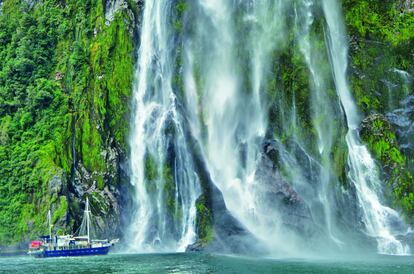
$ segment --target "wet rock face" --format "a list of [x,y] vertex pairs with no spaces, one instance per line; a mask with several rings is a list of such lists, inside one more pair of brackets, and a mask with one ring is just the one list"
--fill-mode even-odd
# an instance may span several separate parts
[[[136,21],[134,19],[135,17],[133,13],[129,8],[127,0],[106,0],[105,9],[105,15],[106,25],[110,25],[112,21],[113,21],[117,13],[123,10],[126,10],[132,22]],[[139,7],[143,7],[143,0],[133,0],[132,2]]]
[[261,191],[266,194],[264,201],[270,203],[268,208],[277,208],[283,224],[287,227],[303,235],[307,235],[309,236],[315,233],[315,224],[312,218],[310,210],[304,201],[289,183],[288,184],[277,169],[273,160],[278,153],[276,143],[273,141],[266,141],[264,145],[264,150],[259,167],[256,173],[255,179],[259,181],[261,185]]
[[410,156],[414,156],[414,103],[414,94],[401,101],[399,108],[391,112],[386,114],[386,117],[396,130],[397,136],[401,151],[406,155]]
[[106,1],[105,10],[105,17],[107,24],[110,24],[114,19],[116,13],[123,9],[127,9],[128,5],[127,1],[125,0],[108,0]]
[[74,172],[74,177],[69,187],[71,191],[68,194],[71,206],[70,213],[75,222],[75,229],[80,223],[85,205],[86,196],[89,198],[92,214],[94,219],[93,223],[98,237],[106,238],[113,237],[121,237],[122,207],[123,206],[120,186],[119,182],[120,178],[119,172],[120,168],[119,156],[115,149],[108,148],[108,150],[104,150],[103,153],[108,153],[107,162],[107,168],[104,174],[105,182],[104,186],[99,187],[95,178],[97,174],[90,172],[79,162]]
[[399,9],[403,12],[414,12],[414,0],[399,0],[400,4],[399,2]]
[[411,253],[414,249],[414,232],[412,231],[409,232],[404,235],[401,235],[397,237],[398,239],[406,244],[410,247]]
[[[90,205],[94,221],[93,222],[97,238],[120,238],[122,235],[122,225],[125,221],[124,215],[128,213],[128,201],[132,200],[131,191],[125,189],[125,185],[129,183],[129,178],[123,168],[123,163],[127,161],[125,154],[117,143],[110,136],[105,146],[101,148],[100,155],[105,164],[105,168],[100,171],[95,170],[91,171],[86,168],[82,162],[82,159],[76,159],[72,170],[72,174],[68,183],[67,191],[63,191],[63,195],[68,197],[69,203],[68,214],[70,215],[70,219],[74,221],[72,229],[76,230],[79,227],[85,206],[86,198],[89,198]],[[60,180],[56,179],[51,181],[49,188],[58,190],[62,188]]]
[[210,200],[208,205],[213,217],[211,226],[212,232],[212,238],[209,242],[205,242],[205,239],[200,239],[193,244],[187,247],[187,252],[201,251],[240,254],[258,254],[265,251],[258,248],[258,241],[237,219],[233,217],[226,207],[222,194],[214,184],[210,184],[210,194],[209,196]]
[[[261,162],[255,176],[255,180],[260,182],[258,191],[263,195],[262,204],[268,208],[277,209],[278,215],[285,228],[305,237],[316,236],[321,236],[320,232],[316,226],[308,206],[291,185],[287,183],[275,166],[278,157],[277,144],[273,141],[266,141],[263,146],[263,151],[261,157]],[[234,218],[228,210],[220,190],[215,186],[210,177],[206,168],[199,158],[195,161],[203,184],[204,194],[207,198],[204,204],[212,215],[211,225],[213,232],[212,239],[207,243],[204,238],[199,240],[187,248],[187,251],[213,251],[249,254],[265,253],[267,249],[263,246],[259,246],[259,242],[239,221]],[[276,216],[269,216],[269,220],[273,220]]]
[[[60,171],[56,171],[56,174],[49,180],[47,191],[50,198],[51,203],[50,208],[53,218],[57,218],[53,229],[65,231],[69,224],[69,212],[67,207],[68,201],[68,190],[67,186],[68,186],[67,174],[62,170]],[[33,229],[33,223],[27,225],[31,229]],[[57,215],[56,212],[60,212]]]
[[221,191],[217,188],[212,180],[203,157],[199,144],[189,131],[186,131],[186,138],[188,142],[188,146],[191,148],[195,167],[199,176],[202,189],[202,194],[197,201],[197,212],[196,229],[198,233],[198,240],[193,244],[187,247],[186,252],[202,251],[241,254],[257,254],[264,251],[252,247],[257,245],[257,239],[231,214],[227,208]]
[[66,187],[67,182],[66,177],[66,175],[63,171],[60,175],[58,174],[54,175],[50,181],[49,182],[48,189],[49,195],[58,194],[62,194],[64,191]]

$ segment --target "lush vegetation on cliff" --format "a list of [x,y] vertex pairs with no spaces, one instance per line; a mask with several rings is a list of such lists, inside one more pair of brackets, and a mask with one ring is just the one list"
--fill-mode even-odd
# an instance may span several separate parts
[[[409,96],[414,95],[413,85],[414,61],[414,14],[412,1],[344,0],[344,7],[350,40],[350,79],[355,97],[363,117],[367,117],[361,126],[361,136],[382,168],[383,172],[383,178],[388,182],[388,186],[392,191],[391,199],[393,204],[404,212],[406,219],[412,221],[414,217],[414,181],[412,177],[414,156],[410,150],[402,151],[399,142],[402,136],[396,135],[397,127],[387,120],[388,114],[402,107],[400,102]],[[413,117],[405,117],[409,120]]]
[[105,1],[76,0],[68,1],[31,1],[5,0],[2,6],[0,14],[0,92],[0,244],[8,244],[20,241],[29,236],[45,232],[45,217],[48,209],[53,208],[53,220],[60,229],[70,229],[75,219],[70,217],[74,209],[78,208],[71,193],[71,182],[75,177],[75,167],[81,164],[92,176],[88,178],[77,175],[84,185],[95,185],[100,190],[108,184],[117,184],[117,175],[111,176],[111,172],[116,174],[113,165],[107,165],[108,155],[103,152],[109,147],[124,151],[128,125],[129,99],[132,87],[134,55],[133,44],[134,18],[124,10],[115,14],[112,23],[105,20]]

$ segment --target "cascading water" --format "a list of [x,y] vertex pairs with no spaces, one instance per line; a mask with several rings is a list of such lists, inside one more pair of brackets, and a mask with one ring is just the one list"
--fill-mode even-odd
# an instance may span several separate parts
[[[267,0],[231,1],[209,0],[187,1],[184,6],[192,25],[182,31],[175,10],[178,2],[166,0],[145,1],[134,97],[135,112],[131,142],[131,159],[132,181],[136,190],[136,214],[131,227],[132,247],[141,251],[182,251],[195,240],[196,201],[201,193],[200,183],[187,142],[188,131],[201,147],[201,153],[212,180],[222,193],[227,208],[244,226],[272,252],[298,252],[307,243],[302,243],[297,231],[287,226],[280,208],[269,194],[273,186],[260,177],[264,142],[274,137],[279,151],[279,167],[290,186],[284,185],[285,190],[292,187],[308,209],[308,214],[320,231],[336,246],[342,246],[346,240],[340,230],[335,212],[339,210],[335,196],[340,184],[332,159],[334,148],[345,133],[347,123],[349,129],[346,139],[349,171],[348,180],[354,184],[367,235],[377,239],[379,253],[405,254],[410,251],[394,237],[389,221],[400,221],[397,212],[380,204],[381,184],[374,162],[368,151],[360,142],[356,131],[359,123],[358,113],[346,81],[347,55],[346,39],[337,2],[330,0],[305,0],[301,1]],[[296,94],[287,99],[287,90],[275,83],[277,64],[288,47],[287,38],[292,33],[309,74],[309,122],[314,131],[314,143],[306,140],[309,135],[300,118]],[[326,41],[322,31],[315,36],[314,31],[315,11],[322,7],[327,25]],[[269,121],[270,98],[269,91],[276,88],[275,96],[278,108],[277,130],[270,129],[274,121]],[[342,123],[337,121],[344,109],[346,119]],[[182,88],[174,84],[181,76]]]
[[135,112],[131,142],[131,158],[132,182],[136,189],[137,209],[131,232],[133,239],[131,246],[132,250],[145,251],[182,251],[195,240],[195,231],[194,227],[196,214],[195,202],[200,193],[197,175],[194,170],[191,155],[186,145],[182,124],[183,119],[177,110],[177,99],[171,83],[174,71],[174,59],[173,51],[174,33],[169,24],[169,19],[171,8],[171,1],[167,0],[162,1],[147,1],[145,7],[141,37],[142,41],[137,69],[137,82],[134,92],[134,102]]
[[199,140],[205,149],[205,158],[213,181],[223,194],[227,207],[233,215],[270,249],[275,247],[286,252],[293,247],[282,244],[288,238],[293,244],[295,240],[292,234],[282,229],[277,207],[269,207],[262,187],[256,177],[262,144],[267,130],[267,115],[268,107],[265,103],[264,91],[271,72],[270,67],[273,53],[279,44],[283,44],[284,34],[283,28],[285,18],[283,14],[285,6],[284,1],[245,1],[245,3],[237,3],[233,1],[220,1],[200,0],[199,4],[196,37],[192,38],[188,52],[197,59],[198,75],[190,75],[189,77],[199,82],[198,89],[201,107],[194,107],[202,121],[194,124],[204,128],[195,130],[198,132],[205,131],[205,136],[199,136]]
[[360,122],[358,112],[351,96],[346,77],[347,63],[347,42],[340,9],[336,1],[326,0],[322,0],[323,8],[328,27],[328,32],[329,48],[335,82],[337,91],[346,115],[349,130],[346,137],[349,153],[348,164],[350,169],[348,177],[356,187],[358,200],[362,210],[367,233],[371,236],[377,238],[378,246],[378,252],[386,254],[404,255],[410,252],[409,247],[403,244],[394,237],[390,222],[402,222],[399,217],[396,211],[381,204],[379,198],[381,195],[381,182],[374,161],[365,146],[359,141],[357,129]]
[[297,38],[299,42],[299,47],[310,73],[310,80],[311,98],[313,109],[312,114],[312,123],[316,131],[316,153],[315,160],[308,156],[311,161],[317,161],[318,165],[315,169],[318,176],[311,179],[318,180],[319,184],[314,195],[316,196],[316,205],[320,205],[319,223],[325,226],[325,231],[333,241],[342,246],[342,242],[337,238],[335,224],[332,220],[333,202],[332,192],[330,186],[332,182],[339,186],[339,181],[335,178],[331,161],[331,156],[333,150],[335,135],[335,127],[337,124],[334,119],[336,118],[335,111],[340,110],[336,104],[336,98],[328,95],[327,91],[330,87],[330,80],[324,68],[328,67],[325,52],[321,51],[321,47],[317,47],[318,37],[314,38],[311,32],[311,28],[315,21],[313,12],[315,7],[314,1],[306,0],[295,6],[295,23],[298,29]]

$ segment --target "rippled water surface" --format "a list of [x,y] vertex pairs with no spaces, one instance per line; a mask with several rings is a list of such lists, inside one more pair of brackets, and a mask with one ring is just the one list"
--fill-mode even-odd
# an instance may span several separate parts
[[179,254],[114,254],[106,256],[61,258],[38,259],[27,257],[0,257],[0,273],[414,273],[414,257],[378,256],[364,259],[342,260],[333,260],[283,259],[264,259],[206,254],[192,254],[183,253]]

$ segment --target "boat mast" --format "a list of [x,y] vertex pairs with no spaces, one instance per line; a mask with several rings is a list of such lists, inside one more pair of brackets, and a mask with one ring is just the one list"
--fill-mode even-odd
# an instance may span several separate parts
[[90,218],[89,201],[87,197],[86,200],[85,213],[86,217],[87,233],[88,243],[90,243]]
[[49,210],[48,212],[48,216],[47,220],[48,218],[49,234],[49,244],[53,243],[52,242],[52,227],[51,214],[51,210]]

